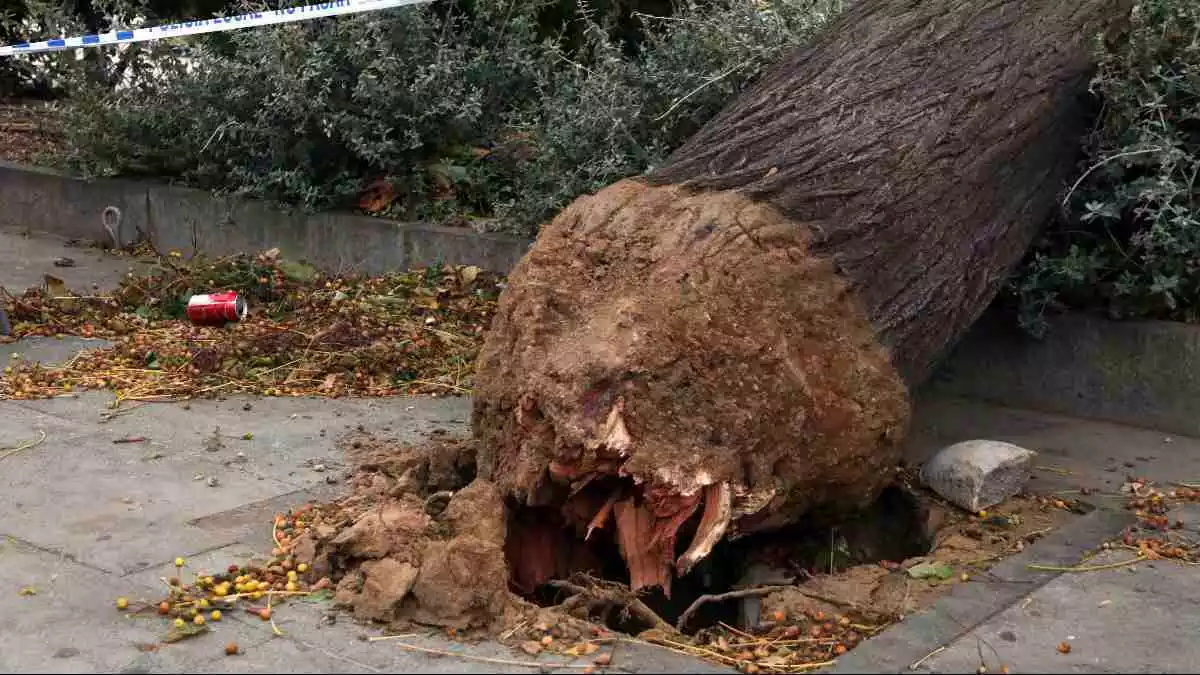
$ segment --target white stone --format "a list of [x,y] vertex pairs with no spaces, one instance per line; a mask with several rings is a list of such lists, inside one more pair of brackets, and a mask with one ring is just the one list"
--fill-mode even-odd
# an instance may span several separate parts
[[1036,452],[1006,442],[980,439],[961,442],[943,448],[922,467],[921,478],[925,485],[949,501],[972,512],[977,512],[1000,503],[1021,491],[1030,477],[1030,466],[1036,456]]

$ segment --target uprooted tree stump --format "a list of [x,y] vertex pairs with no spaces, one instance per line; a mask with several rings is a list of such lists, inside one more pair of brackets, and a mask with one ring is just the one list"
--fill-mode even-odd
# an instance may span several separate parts
[[[864,506],[890,482],[909,419],[908,387],[922,380],[942,352],[979,316],[1025,251],[1075,166],[1079,138],[1085,130],[1091,40],[1124,9],[1122,0],[861,0],[810,46],[797,51],[704,128],[654,173],[578,199],[553,220],[512,274],[478,364],[473,425],[481,446],[480,469],[515,502],[562,514],[553,536],[581,539],[607,527],[628,564],[633,589],[659,585],[669,594],[673,574],[685,574],[721,540],[792,524],[814,509]],[[508,552],[513,573],[529,586],[566,574],[572,557],[522,546]]]

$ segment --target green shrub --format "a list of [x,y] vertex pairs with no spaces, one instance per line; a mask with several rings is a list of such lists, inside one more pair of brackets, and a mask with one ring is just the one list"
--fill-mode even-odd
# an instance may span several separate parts
[[1036,335],[1046,331],[1045,312],[1062,307],[1102,309],[1115,318],[1146,317],[1196,322],[1200,317],[1200,50],[1200,3],[1195,0],[1140,0],[1126,44],[1103,54],[1093,88],[1103,105],[1095,133],[1087,148],[1088,159],[1074,188],[1065,196],[1065,215],[1054,223],[1013,281],[1013,290],[1020,303],[1022,324]]
[[79,90],[70,121],[68,166],[88,175],[147,175],[313,209],[356,207],[369,184],[384,182],[369,208],[397,218],[437,219],[468,216],[480,227],[498,227],[527,234],[574,197],[651,167],[708,119],[784,49],[803,40],[837,10],[840,0],[773,0],[757,5],[741,0],[720,0],[676,6],[669,17],[652,17],[614,2],[605,9],[548,0],[510,0],[420,7],[232,33],[192,41],[190,54],[159,58],[159,74],[143,73],[134,86],[117,91],[94,87]]

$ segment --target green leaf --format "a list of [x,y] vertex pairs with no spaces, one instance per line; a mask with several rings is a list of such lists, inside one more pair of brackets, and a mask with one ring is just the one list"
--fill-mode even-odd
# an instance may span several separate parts
[[160,368],[160,365],[157,353],[152,351],[147,354],[146,359],[146,367],[149,369],[155,370]]
[[951,578],[954,574],[954,570],[948,565],[944,563],[932,562],[921,562],[907,569],[908,575],[915,579],[936,579],[945,580]]
[[316,278],[317,274],[317,270],[312,266],[305,263],[282,260],[277,264],[286,277],[294,281],[301,282],[309,282]]

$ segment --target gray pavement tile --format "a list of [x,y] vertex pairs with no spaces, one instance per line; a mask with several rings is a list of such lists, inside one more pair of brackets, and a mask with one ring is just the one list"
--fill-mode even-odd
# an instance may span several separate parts
[[27,337],[12,343],[0,344],[0,364],[13,365],[22,361],[39,362],[48,366],[56,366],[65,363],[81,352],[111,346],[112,343],[106,340],[80,338],[71,336],[65,336],[61,338],[43,337]]
[[941,598],[932,606],[909,617],[840,658],[831,672],[857,673],[864,672],[901,672],[925,655],[943,645],[959,645],[974,628],[1058,577],[1058,573],[1031,570],[1029,564],[1071,565],[1122,530],[1132,519],[1131,514],[1100,509],[1080,518],[1049,534],[1024,551],[1001,562],[987,574],[979,575],[969,583],[957,584],[948,595]]
[[[52,436],[34,449],[5,459],[0,479],[0,507],[7,515],[5,526],[9,532],[42,548],[61,550],[86,562],[116,571],[129,571],[145,562],[154,563],[178,555],[230,543],[199,530],[183,532],[185,521],[293,490],[291,485],[241,471],[231,471],[198,450],[175,452],[168,448],[162,458],[147,459],[153,447],[146,444],[112,444],[113,429],[88,435],[63,438]],[[221,483],[215,488],[194,477],[218,475]]]
[[[1118,570],[1063,575],[1019,603],[974,629],[971,633],[925,663],[928,672],[962,672],[979,667],[979,644],[983,645],[985,661],[993,670],[1004,664],[1016,672],[1193,672],[1200,656],[1200,645],[1192,638],[1200,628],[1200,615],[1193,610],[1194,600],[1137,592],[1130,582],[1137,573]],[[1172,573],[1195,579],[1192,570],[1177,566]],[[1061,654],[1056,647],[1066,641],[1072,648],[1068,654]],[[1085,574],[1093,577],[1085,582],[1079,579]]]
[[[136,600],[152,600],[158,597],[156,590],[6,539],[0,551],[0,635],[4,638],[0,651],[0,672],[113,672],[147,655],[140,652],[138,645],[158,643],[167,630],[166,621],[157,617],[138,617],[115,610],[115,599],[121,595]],[[202,652],[205,648],[200,642],[215,638],[207,635],[195,639],[161,647],[159,652]],[[235,639],[251,641],[259,636],[240,624],[220,627]],[[37,589],[36,595],[22,596],[18,591],[28,585]]]

